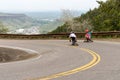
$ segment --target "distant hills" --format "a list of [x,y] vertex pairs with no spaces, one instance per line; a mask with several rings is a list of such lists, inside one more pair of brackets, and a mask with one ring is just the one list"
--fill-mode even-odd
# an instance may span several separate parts
[[[61,12],[53,11],[49,12],[28,12],[20,14],[21,13],[2,13],[1,11],[0,16],[0,21],[4,26],[8,27],[8,28],[11,34],[12,33],[17,33],[16,31],[22,30],[27,31],[29,31],[25,29],[34,29],[38,28],[36,29],[39,29],[39,33],[46,33],[51,31],[55,29],[59,26],[63,24],[64,23],[58,20],[61,16]],[[76,11],[75,13],[74,11],[75,15],[76,16],[77,16],[81,15],[81,12]],[[38,30],[37,30],[37,34],[38,32]],[[32,28],[35,27],[36,27],[36,28]],[[26,33],[28,32],[23,32]],[[29,32],[30,34],[30,31]]]
[[4,26],[6,26],[11,30],[15,30],[19,28],[21,28],[28,27],[32,25],[32,18],[31,18],[24,14],[19,14],[5,13],[0,13],[0,22],[2,22]]
[[[25,13],[28,17],[29,16],[33,18],[40,19],[57,19],[61,17],[62,12],[60,11],[47,11],[45,12],[27,12]],[[80,16],[81,14],[87,12],[85,11],[71,11],[71,13],[75,16]]]
[[[40,32],[42,33],[46,33],[50,32],[54,30],[58,27],[62,25],[63,25],[64,22],[59,21],[59,19],[60,19],[62,15],[62,11],[47,11],[49,12],[45,11],[47,12],[30,12],[24,13],[30,17],[31,17],[36,21],[34,21],[36,24],[41,23],[40,28]],[[85,11],[70,11],[73,16],[76,17],[82,15],[80,14],[87,12]]]

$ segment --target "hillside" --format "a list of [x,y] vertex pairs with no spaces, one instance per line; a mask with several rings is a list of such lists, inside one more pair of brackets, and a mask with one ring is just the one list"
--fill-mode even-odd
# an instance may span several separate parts
[[[49,11],[51,12],[28,12],[20,14],[18,13],[0,13],[0,21],[3,25],[9,29],[9,33],[17,33],[28,34],[41,33],[41,34],[50,32],[55,29],[59,26],[63,25],[63,21],[60,21],[61,13],[62,12],[56,11],[51,11],[53,12]],[[81,14],[83,12],[79,12],[75,11],[74,14],[75,12],[75,16],[77,16]]]
[[84,32],[84,31],[86,28],[91,29],[94,31],[98,32],[103,31],[120,31],[120,0],[108,0],[105,2],[101,1],[97,1],[97,2],[99,5],[99,7],[92,10],[89,10],[87,13],[83,14],[79,17],[74,18],[72,21],[68,21],[64,23],[66,24],[64,24],[61,26],[60,26],[55,30],[50,33],[57,33],[68,32],[72,31],[79,32]]
[[29,17],[24,14],[14,14],[4,13],[0,13],[0,22],[2,22],[4,26],[7,26],[10,30],[14,30],[20,28],[28,27],[32,25],[32,18]]
[[41,33],[46,33],[53,30],[58,27],[58,26],[62,24],[61,22],[57,21],[57,19],[59,16],[59,14],[52,12],[54,13],[49,14],[49,12],[47,12],[44,14],[40,12],[41,13],[37,12],[39,13],[30,12],[32,13],[17,14],[9,13],[0,13],[0,21],[4,26],[8,28],[10,33],[18,33],[27,34],[32,33],[30,34],[34,33],[32,34]]
[[[64,22],[59,20],[60,19],[62,15],[62,11],[48,11],[44,12],[32,12],[24,13],[27,15],[33,18],[34,19],[34,23],[39,25],[41,22],[40,29],[41,34],[42,33],[46,33],[51,32],[51,31],[56,29],[58,27],[62,25],[63,25]],[[72,11],[70,12],[74,15],[72,16],[78,16],[85,12],[86,11]]]

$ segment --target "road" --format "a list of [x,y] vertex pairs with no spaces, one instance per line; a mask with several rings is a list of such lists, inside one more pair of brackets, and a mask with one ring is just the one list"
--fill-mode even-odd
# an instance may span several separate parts
[[0,40],[0,47],[4,46],[8,46],[21,48],[28,49],[35,51],[40,55],[31,59],[21,61],[6,63],[0,63],[0,80],[119,80],[120,76],[120,42],[111,42],[99,41],[95,41],[92,43],[83,43],[83,41],[78,41],[79,46],[74,47],[69,44],[71,43],[67,41],[69,40]]

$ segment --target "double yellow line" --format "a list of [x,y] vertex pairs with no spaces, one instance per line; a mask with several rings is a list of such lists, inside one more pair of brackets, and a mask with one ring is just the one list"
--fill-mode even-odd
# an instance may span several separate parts
[[83,48],[79,48],[82,50],[86,52],[87,52],[92,55],[93,59],[87,64],[78,68],[77,68],[67,71],[55,74],[47,76],[41,78],[33,79],[31,80],[48,80],[60,77],[69,75],[82,71],[90,68],[94,66],[100,62],[100,56],[95,52],[89,49]]

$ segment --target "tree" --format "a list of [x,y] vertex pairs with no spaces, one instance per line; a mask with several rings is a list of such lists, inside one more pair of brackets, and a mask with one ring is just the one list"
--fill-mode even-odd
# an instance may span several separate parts
[[67,24],[66,28],[66,32],[70,32],[70,30],[73,30],[74,26],[73,17],[74,19],[74,17],[71,10],[65,9],[62,10],[62,11],[60,20]]
[[0,33],[7,33],[8,32],[8,28],[6,27],[0,22]]
[[[75,32],[80,32],[85,30],[85,28],[92,29],[94,31],[98,31],[96,32],[103,31],[120,31],[120,0],[108,0],[105,2],[101,1],[97,1],[99,5],[99,7],[92,10],[90,10],[84,14],[83,14],[79,17],[77,17],[71,20],[70,21],[68,17],[68,22],[65,22],[65,24],[61,26],[63,30],[64,29],[65,29],[67,33],[69,30],[73,30]],[[66,25],[67,27],[68,30],[66,30]]]
[[72,12],[68,9],[64,9],[61,11],[61,15],[60,20],[66,23],[67,22],[68,22],[72,21],[73,17],[73,16]]

